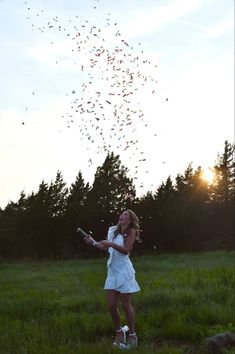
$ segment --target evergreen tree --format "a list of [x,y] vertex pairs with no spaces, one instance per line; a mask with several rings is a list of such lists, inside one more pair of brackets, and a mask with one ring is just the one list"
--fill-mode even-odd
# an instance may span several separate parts
[[83,228],[84,230],[88,230],[89,226],[89,208],[90,207],[86,206],[87,194],[90,189],[89,183],[85,183],[81,170],[76,177],[75,182],[71,184],[67,200],[66,217],[66,226],[68,237],[67,252],[79,254],[87,252],[87,245],[80,239],[76,233],[76,229],[79,227]]
[[191,193],[195,186],[194,185],[193,180],[194,175],[193,170],[191,162],[186,169],[184,173],[184,175],[180,174],[177,175],[176,180],[176,190],[181,197],[186,196],[186,195]]
[[175,207],[175,196],[176,192],[171,177],[169,176],[166,181],[161,183],[156,192],[156,208],[155,225],[156,223],[155,229],[157,229],[157,246],[160,251],[168,249],[175,250],[175,240],[177,233],[176,234],[175,219],[176,214]]
[[235,185],[235,166],[234,155],[235,147],[232,143],[231,145],[226,139],[224,147],[224,151],[222,155],[219,154],[217,163],[214,168],[216,173],[216,177],[213,190],[213,199],[220,202],[224,202],[233,201],[234,197]]
[[157,190],[156,195],[156,199],[157,199],[159,203],[163,203],[168,205],[171,204],[172,200],[173,199],[175,194],[175,190],[171,177],[169,176],[164,184],[164,181]]
[[121,165],[120,156],[116,156],[112,153],[109,152],[102,166],[98,167],[95,176],[93,184],[91,189],[88,193],[87,203],[90,213],[90,218],[95,220],[94,224],[97,228],[99,224],[103,219],[106,226],[112,222],[116,222],[116,219],[120,212],[130,207],[134,201],[136,193],[133,184],[133,180],[127,176],[128,170],[127,168]]
[[200,165],[194,172],[192,180],[192,185],[193,189],[192,198],[195,202],[204,204],[209,202],[210,197],[209,194],[209,188],[210,190],[208,183],[203,177],[203,171]]
[[74,183],[72,183],[70,188],[67,200],[67,216],[72,220],[77,222],[80,218],[80,214],[81,212],[84,208],[86,202],[87,196],[87,194],[90,188],[89,183],[85,183],[84,179],[81,172],[80,170],[77,176]]
[[54,182],[52,181],[49,185],[43,181],[40,183],[38,191],[27,197],[22,194],[17,206],[19,210],[16,217],[18,241],[18,254],[25,256],[29,255],[39,257],[43,256],[56,257],[60,254],[60,250],[63,244],[64,236],[64,220],[63,218],[66,206],[66,201],[67,189],[63,180],[62,174],[58,171]]
[[28,196],[22,191],[19,198],[18,202],[9,202],[4,211],[2,215],[3,229],[0,229],[0,234],[3,232],[2,238],[6,238],[9,252],[8,256],[13,257],[19,257],[31,254],[29,248],[29,237],[30,224],[28,221],[28,216],[32,199],[34,197],[34,193]]
[[206,230],[205,225],[208,213],[208,207],[207,203],[209,199],[209,193],[208,184],[203,180],[201,167],[198,167],[196,171],[194,171],[190,163],[183,175],[178,174],[176,178],[175,215],[175,233],[178,239],[175,243],[180,249],[193,250],[199,248],[202,241],[206,236]]
[[140,198],[136,198],[134,203],[132,207],[135,212],[139,218],[141,230],[142,230],[141,235],[142,242],[140,245],[136,243],[134,249],[134,253],[142,253],[148,250],[152,250],[156,243],[156,202],[155,197],[152,192],[148,192]]
[[216,176],[214,185],[212,187],[212,200],[213,202],[211,212],[211,217],[209,221],[210,232],[214,235],[213,239],[213,243],[217,243],[217,248],[234,248],[235,244],[234,237],[234,199],[235,181],[234,177],[235,173],[235,165],[234,156],[235,146],[231,144],[226,140],[225,142],[223,154],[218,154],[217,163],[214,168],[215,170]]
[[49,192],[50,199],[49,208],[49,214],[51,218],[63,216],[65,212],[67,204],[67,199],[68,189],[66,186],[66,184],[63,179],[62,173],[59,171],[57,171],[55,181],[50,183],[48,192]]

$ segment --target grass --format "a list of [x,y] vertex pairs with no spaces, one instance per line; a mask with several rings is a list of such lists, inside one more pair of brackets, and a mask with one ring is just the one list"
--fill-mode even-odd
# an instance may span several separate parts
[[[106,258],[94,260],[43,261],[13,261],[0,263],[0,354],[50,354],[57,353],[66,354],[89,353],[94,354],[117,353],[117,350],[110,347],[113,336],[113,326],[106,306],[103,286],[106,274]],[[134,295],[134,303],[137,319],[136,329],[139,337],[139,348],[127,352],[147,354],[156,353],[162,354],[197,353],[205,353],[205,337],[226,331],[235,331],[234,307],[235,303],[234,294],[234,268],[235,252],[219,252],[208,253],[141,256],[133,259],[138,281],[141,287],[141,292]],[[123,325],[125,320],[121,310]],[[228,349],[225,353],[233,353]]]

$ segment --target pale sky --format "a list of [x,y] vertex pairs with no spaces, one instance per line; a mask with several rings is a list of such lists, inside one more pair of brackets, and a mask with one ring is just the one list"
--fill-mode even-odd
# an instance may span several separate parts
[[[120,154],[122,163],[130,169],[130,177],[134,177],[138,194],[154,190],[170,175],[174,178],[179,173],[183,173],[191,161],[195,169],[200,165],[205,168],[213,166],[218,153],[223,153],[224,141],[234,142],[234,46],[234,12],[232,0],[147,0],[143,1],[125,0],[92,0],[88,1],[62,0],[38,1],[0,0],[0,154],[0,207],[5,207],[10,200],[17,201],[22,190],[28,193],[37,189],[43,178],[47,183],[55,178],[57,170],[61,170],[68,187],[81,169],[86,181],[92,182],[96,168],[103,163],[106,153],[102,151],[99,138],[88,124],[89,120],[95,121],[94,113],[89,113],[81,124],[82,115],[71,110],[71,102],[76,99],[88,100],[92,92],[102,91],[102,96],[109,95],[111,80],[104,78],[102,70],[106,68],[104,61],[101,71],[94,69],[92,83],[89,94],[82,91],[84,81],[89,79],[90,50],[97,45],[96,38],[90,39],[92,33],[86,32],[94,25],[94,32],[100,27],[104,47],[111,51],[116,46],[122,48],[126,58],[122,64],[125,69],[134,70],[127,53],[150,62],[148,66],[140,64],[138,69],[142,74],[154,78],[143,83],[134,78],[136,92],[128,103],[130,110],[141,109],[144,114],[142,123],[132,117],[131,125],[120,131],[113,113],[113,102],[120,104],[123,97],[109,96],[112,104],[107,104],[102,111],[108,119],[97,122],[106,135],[106,143],[112,146],[110,150]],[[87,35],[86,49],[76,52],[73,38],[83,38]],[[80,125],[85,124],[91,135],[91,141],[86,140]],[[137,139],[138,145],[125,150],[125,142]],[[107,133],[114,123],[118,133],[110,138]],[[134,167],[138,163],[138,172],[134,175]],[[73,120],[67,129],[70,114]],[[147,161],[139,161],[144,157]],[[81,70],[81,64],[86,68]]]

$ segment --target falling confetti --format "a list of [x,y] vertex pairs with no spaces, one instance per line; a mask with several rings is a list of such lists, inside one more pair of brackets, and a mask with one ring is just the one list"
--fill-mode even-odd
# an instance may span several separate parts
[[[112,20],[112,15],[109,11],[104,18],[104,25],[98,25],[89,19],[84,19],[76,15],[65,23],[59,16],[48,17],[46,10],[35,11],[25,2],[27,10],[27,18],[36,22],[31,24],[31,30],[38,31],[44,35],[47,34],[51,47],[56,44],[55,35],[60,36],[62,40],[68,42],[74,65],[76,65],[79,85],[71,91],[71,100],[69,110],[60,116],[64,121],[64,127],[78,129],[79,138],[87,140],[87,151],[91,149],[91,145],[95,142],[97,153],[109,152],[111,148],[119,153],[127,153],[136,164],[134,171],[134,179],[138,179],[139,167],[146,163],[147,159],[140,150],[140,139],[144,131],[148,129],[148,125],[145,120],[145,115],[141,102],[144,95],[157,95],[157,65],[146,58],[139,42],[136,49],[125,37],[118,28],[117,20]],[[63,60],[60,56],[55,62],[58,68],[63,64]],[[100,2],[97,0],[93,10],[97,11]],[[88,162],[89,166],[93,165],[93,160],[89,157]],[[157,137],[156,133],[151,131],[152,136]],[[70,97],[70,93],[66,93],[66,97]],[[145,168],[145,173],[150,172]],[[143,187],[142,181],[139,187]],[[33,90],[32,95],[36,95]]]

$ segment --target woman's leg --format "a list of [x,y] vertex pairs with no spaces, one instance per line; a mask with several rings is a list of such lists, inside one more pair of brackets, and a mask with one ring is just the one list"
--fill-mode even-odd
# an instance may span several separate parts
[[110,312],[114,325],[116,331],[120,329],[121,327],[120,320],[120,316],[118,308],[118,304],[120,293],[114,290],[106,290],[106,295],[108,308]]
[[129,328],[129,332],[133,334],[134,332],[135,334],[135,314],[131,303],[132,295],[131,293],[127,293],[125,294],[121,294],[120,297],[124,311],[126,316],[127,324]]

